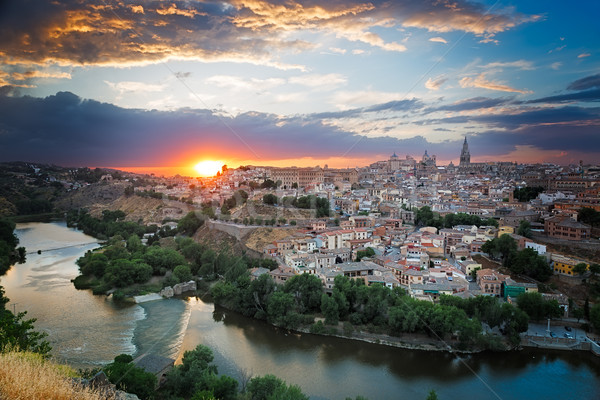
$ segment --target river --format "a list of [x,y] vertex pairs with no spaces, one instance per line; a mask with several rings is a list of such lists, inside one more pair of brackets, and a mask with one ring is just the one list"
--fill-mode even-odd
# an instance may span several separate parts
[[340,399],[362,395],[371,399],[425,399],[430,389],[435,389],[440,399],[598,399],[600,394],[600,360],[590,353],[529,350],[507,353],[487,353],[461,357],[452,354],[407,350],[337,338],[291,333],[219,308],[198,298],[161,300],[135,305],[117,305],[103,296],[93,296],[90,291],[76,291],[70,281],[78,272],[74,261],[87,250],[98,246],[93,239],[60,223],[18,224],[17,234],[28,251],[27,263],[14,266],[0,282],[17,311],[28,310],[28,316],[37,318],[36,329],[48,332],[55,358],[73,365],[85,367],[106,363],[116,355],[124,352],[136,355],[149,351],[174,358],[202,343],[212,348],[219,371],[237,378],[244,373],[259,375],[270,373],[298,386],[313,399]]

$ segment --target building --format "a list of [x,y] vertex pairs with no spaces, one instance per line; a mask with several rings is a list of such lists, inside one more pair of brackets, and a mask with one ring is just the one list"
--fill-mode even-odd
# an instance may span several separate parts
[[466,135],[465,137],[461,153],[460,158],[459,166],[465,166],[469,164],[470,164],[470,154],[469,150]]
[[166,380],[166,376],[169,371],[173,368],[175,360],[154,354],[144,354],[133,360],[133,364],[138,367],[143,369],[147,372],[151,373],[156,376],[157,380],[157,388],[161,386]]
[[590,226],[574,220],[566,216],[556,216],[545,219],[544,223],[544,229],[548,236],[558,238],[569,240],[586,240],[591,238],[591,228]]
[[510,297],[515,300],[521,293],[530,292],[537,292],[538,288],[536,284],[531,283],[527,283],[517,282],[511,279],[512,278],[507,278],[503,283],[502,292],[502,296],[506,301]]
[[551,258],[552,266],[554,273],[559,274],[570,276],[574,276],[575,274],[572,269],[578,264],[581,263],[587,264],[586,265],[589,270],[589,264],[585,262],[571,258],[556,254],[552,254]]
[[483,269],[477,271],[477,283],[481,290],[484,295],[487,295],[499,297],[502,295],[502,289],[503,283],[509,276],[500,273],[491,269]]
[[270,174],[271,179],[276,182],[281,181],[281,188],[288,189],[295,187],[299,187],[300,188],[312,185],[320,185],[324,183],[324,172],[320,167],[310,168],[303,168],[292,167],[288,168],[275,168],[271,169]]

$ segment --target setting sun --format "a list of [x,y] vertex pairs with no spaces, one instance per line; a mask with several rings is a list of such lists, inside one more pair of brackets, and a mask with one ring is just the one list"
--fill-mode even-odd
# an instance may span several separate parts
[[195,171],[200,175],[198,176],[209,177],[214,176],[220,171],[223,164],[219,161],[214,161],[207,160],[200,162],[194,166]]

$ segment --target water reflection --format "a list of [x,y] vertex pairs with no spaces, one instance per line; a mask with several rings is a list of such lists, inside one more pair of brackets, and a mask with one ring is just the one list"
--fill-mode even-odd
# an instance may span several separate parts
[[[193,298],[192,315],[187,332],[195,337],[194,344],[203,343],[215,349],[215,360],[221,371],[236,376],[240,369],[252,370],[257,375],[273,373],[292,383],[298,384],[313,398],[327,398],[334,399],[362,395],[372,398],[389,398],[424,399],[430,389],[436,389],[442,399],[479,398],[483,399],[512,398],[530,399],[539,398],[568,398],[589,399],[596,398],[600,373],[597,358],[586,352],[546,352],[535,349],[505,353],[488,352],[464,355],[403,349],[340,338],[293,333],[204,302]],[[587,382],[567,390],[562,382],[586,377]],[[183,347],[192,348],[189,341]],[[536,394],[530,393],[535,386]]]

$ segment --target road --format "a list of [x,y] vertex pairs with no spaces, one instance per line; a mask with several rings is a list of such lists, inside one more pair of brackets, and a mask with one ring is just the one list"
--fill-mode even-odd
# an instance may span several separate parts
[[[569,334],[575,339],[583,340],[586,336],[585,331],[579,328],[571,327],[572,331],[570,332],[566,330],[564,325],[555,325],[551,324],[550,329],[557,337],[561,338],[565,338],[565,334]],[[529,328],[526,334],[531,336],[552,337],[547,330],[547,324],[535,323],[530,323]],[[555,323],[559,321],[554,321]]]

